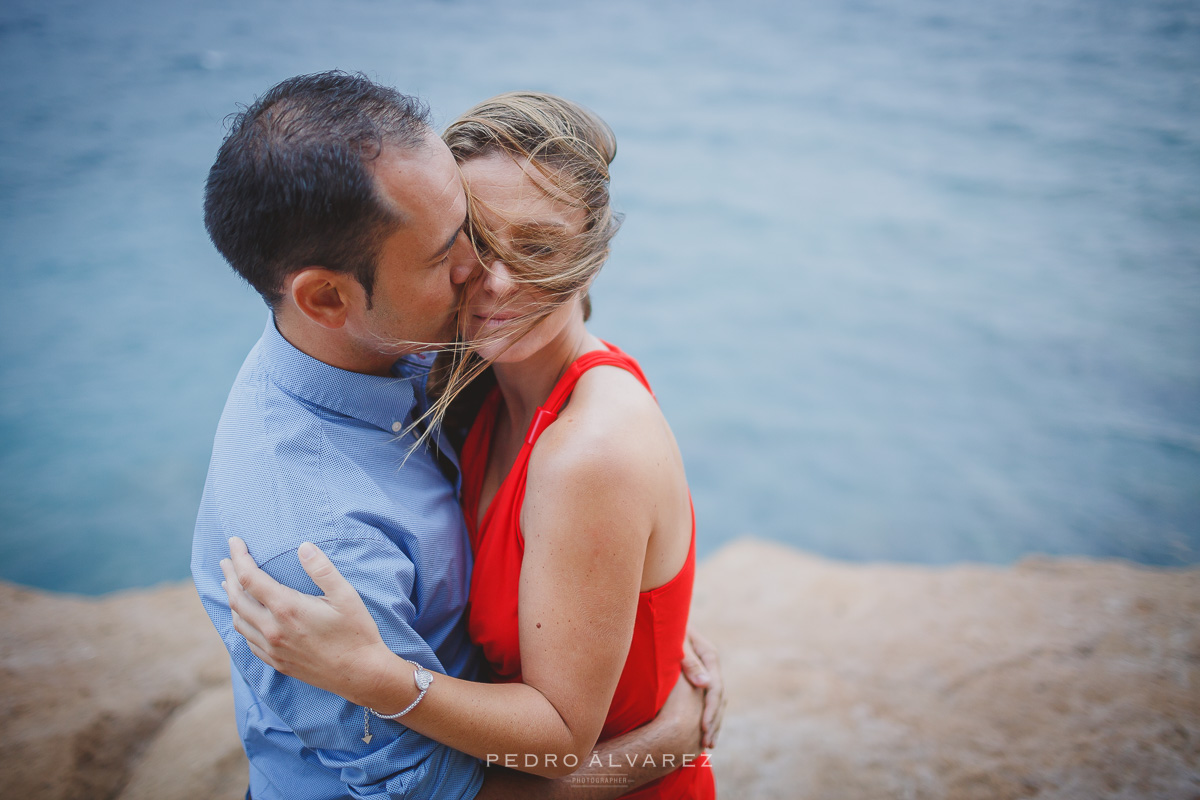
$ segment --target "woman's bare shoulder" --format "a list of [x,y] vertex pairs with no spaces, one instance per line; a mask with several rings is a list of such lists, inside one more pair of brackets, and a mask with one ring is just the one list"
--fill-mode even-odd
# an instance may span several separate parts
[[580,502],[586,492],[588,503],[625,502],[638,497],[650,501],[657,485],[656,472],[669,457],[669,433],[664,436],[665,424],[653,397],[633,375],[619,368],[604,366],[591,369],[581,377],[568,403],[539,439],[530,457],[527,500],[533,496],[554,504],[560,496],[566,502]]
[[601,366],[592,369],[581,376],[567,404],[559,414],[557,420],[544,432],[545,448],[540,440],[534,456],[541,450],[543,456],[570,462],[579,459],[606,463],[612,466],[623,463],[633,469],[662,444],[662,432],[665,422],[654,398],[634,375],[619,367]]

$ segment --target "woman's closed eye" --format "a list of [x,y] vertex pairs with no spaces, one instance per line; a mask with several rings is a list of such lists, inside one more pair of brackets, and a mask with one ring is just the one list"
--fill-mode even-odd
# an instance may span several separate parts
[[551,256],[555,254],[556,248],[554,244],[545,241],[533,240],[522,240],[513,243],[513,249],[521,256],[525,258],[543,258]]

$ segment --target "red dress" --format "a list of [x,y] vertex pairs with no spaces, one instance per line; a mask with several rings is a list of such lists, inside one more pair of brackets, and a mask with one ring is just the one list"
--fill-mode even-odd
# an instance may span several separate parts
[[[462,448],[463,506],[474,555],[468,619],[471,639],[481,647],[498,682],[521,681],[518,616],[518,591],[524,544],[520,521],[530,455],[540,434],[554,421],[583,373],[600,364],[620,367],[632,373],[651,391],[637,362],[610,344],[608,350],[585,353],[568,368],[535,416],[514,465],[498,489],[481,522],[477,524],[480,498],[500,397],[498,389],[486,398]],[[647,723],[659,712],[679,676],[694,577],[695,555],[695,523],[693,513],[691,546],[683,568],[666,584],[639,594],[632,644],[600,736],[603,741]],[[630,794],[628,798],[715,798],[715,787],[707,755],[697,754],[695,761]]]

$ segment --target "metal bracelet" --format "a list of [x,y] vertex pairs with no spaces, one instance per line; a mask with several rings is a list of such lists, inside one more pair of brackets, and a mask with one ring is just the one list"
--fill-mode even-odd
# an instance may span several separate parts
[[408,706],[396,714],[386,715],[380,713],[369,707],[365,707],[369,713],[378,718],[392,720],[402,717],[418,705],[426,694],[433,681],[433,674],[415,662],[405,659],[417,669],[414,675],[414,680],[419,692],[418,697]]

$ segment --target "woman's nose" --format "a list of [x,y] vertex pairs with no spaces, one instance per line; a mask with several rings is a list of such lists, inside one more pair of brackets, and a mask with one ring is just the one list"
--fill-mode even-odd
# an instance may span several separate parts
[[492,259],[487,265],[485,274],[483,279],[485,288],[490,292],[498,296],[505,294],[513,285],[512,277],[508,267],[504,262],[498,259]]

